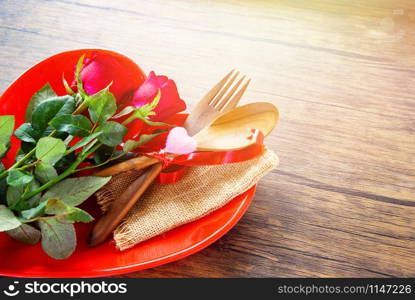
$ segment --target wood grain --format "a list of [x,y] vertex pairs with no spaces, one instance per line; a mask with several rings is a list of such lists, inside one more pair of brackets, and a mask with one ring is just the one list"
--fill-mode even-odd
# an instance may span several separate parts
[[209,1],[205,0],[151,1],[124,0],[120,1],[74,0],[0,0],[0,90],[4,90],[21,72],[36,62],[52,54],[69,49],[99,47],[126,53],[147,71],[154,70],[175,79],[182,97],[192,106],[228,69],[236,68],[253,79],[242,103],[268,101],[278,105],[282,121],[268,138],[268,145],[280,155],[280,167],[260,182],[255,200],[242,220],[223,238],[205,250],[183,260],[152,269],[125,275],[129,277],[241,277],[314,276],[323,277],[346,276],[376,277],[391,276],[415,276],[415,38],[415,11],[412,0],[353,0]]

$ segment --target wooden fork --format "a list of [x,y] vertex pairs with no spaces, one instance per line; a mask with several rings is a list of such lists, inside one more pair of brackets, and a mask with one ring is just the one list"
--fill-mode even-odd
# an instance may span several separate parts
[[[216,119],[225,113],[237,106],[250,81],[249,79],[238,91],[236,91],[241,84],[245,77],[244,75],[231,89],[232,84],[240,73],[232,71],[228,74],[203,97],[190,114],[184,126],[190,135],[194,135],[210,125]],[[114,201],[107,213],[100,218],[95,225],[90,235],[89,244],[92,247],[102,243],[112,233],[128,212],[131,209],[141,196],[162,170],[162,164],[157,160],[153,158],[147,158],[154,161],[153,165],[148,168],[149,164],[143,164],[148,167],[140,177],[134,181],[122,195]],[[96,173],[95,176],[106,176],[113,175],[112,171],[121,171],[114,169],[115,166],[107,169],[107,172]],[[139,162],[142,163],[144,157],[141,157]],[[133,169],[138,169],[136,164]]]
[[245,83],[239,91],[235,93],[238,88],[246,77],[244,76],[231,88],[239,73],[233,70],[228,74],[209,91],[196,105],[187,119],[184,125],[189,135],[192,136],[208,126],[221,115],[227,112],[236,106],[246,89],[249,83],[249,80]]

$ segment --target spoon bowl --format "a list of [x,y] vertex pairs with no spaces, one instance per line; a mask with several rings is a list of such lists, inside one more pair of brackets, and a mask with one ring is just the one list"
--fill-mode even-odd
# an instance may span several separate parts
[[273,104],[265,102],[257,102],[238,107],[223,115],[212,124],[194,136],[197,142],[197,151],[216,151],[237,150],[248,146],[256,140],[251,138],[254,129],[260,130],[265,137],[273,130],[279,119],[279,111]]

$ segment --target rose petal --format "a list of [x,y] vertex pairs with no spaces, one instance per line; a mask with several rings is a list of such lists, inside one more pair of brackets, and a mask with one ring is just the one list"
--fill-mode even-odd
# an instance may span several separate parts
[[132,102],[136,107],[140,107],[152,101],[156,95],[158,89],[161,93],[160,101],[154,111],[157,115],[150,116],[150,120],[155,121],[162,121],[167,118],[186,109],[186,104],[180,97],[175,82],[167,77],[162,75],[157,75],[152,71],[151,71],[146,81],[135,91]]

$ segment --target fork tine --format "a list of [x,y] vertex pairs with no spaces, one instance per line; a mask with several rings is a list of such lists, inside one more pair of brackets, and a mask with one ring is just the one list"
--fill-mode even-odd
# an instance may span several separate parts
[[210,90],[207,93],[202,99],[204,99],[199,102],[201,104],[207,103],[210,103],[220,90],[225,84],[229,78],[235,70],[233,69]]
[[[223,111],[224,107],[228,105],[228,103],[232,96],[245,78],[246,76],[244,75],[232,88],[221,101],[218,105],[217,108],[219,111]],[[229,107],[230,109],[233,107]]]
[[[225,112],[229,111],[235,107],[236,107],[239,102],[241,98],[245,92],[251,80],[252,79],[248,79],[248,80],[241,88],[232,98],[231,100],[227,102],[227,103],[221,110],[221,112]],[[242,77],[245,78],[245,77],[246,76]],[[242,79],[241,80],[242,82]],[[238,83],[239,85],[239,82]]]
[[230,87],[236,78],[239,74],[239,71],[237,71],[226,84],[216,96],[209,104],[210,105],[213,107],[217,105],[220,100],[221,100],[223,96]]

